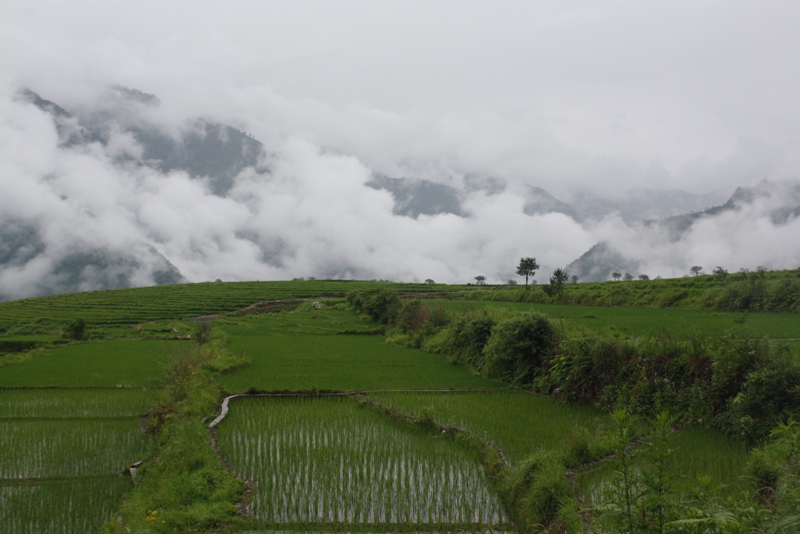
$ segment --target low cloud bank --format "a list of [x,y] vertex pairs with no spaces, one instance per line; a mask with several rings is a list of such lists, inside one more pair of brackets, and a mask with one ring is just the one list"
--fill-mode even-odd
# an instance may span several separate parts
[[[800,265],[799,223],[795,213],[776,223],[773,214],[799,200],[780,187],[736,209],[697,221],[679,240],[671,240],[667,230],[657,226],[629,225],[616,216],[582,224],[561,213],[526,214],[524,188],[515,185],[501,189],[464,187],[467,173],[453,165],[435,163],[425,168],[430,175],[461,189],[463,216],[444,214],[407,217],[393,214],[394,200],[389,192],[367,186],[375,170],[359,157],[323,148],[316,139],[305,135],[265,135],[270,141],[256,163],[239,172],[223,195],[215,192],[212,178],[193,176],[182,170],[164,171],[147,155],[130,128],[140,121],[179,141],[194,122],[161,117],[152,102],[138,102],[105,126],[103,139],[88,138],[81,123],[105,117],[107,101],[79,109],[81,120],[66,116],[58,118],[20,97],[15,87],[6,84],[0,94],[0,298],[9,299],[57,292],[184,281],[283,279],[312,276],[323,277],[466,283],[483,274],[491,284],[519,278],[513,273],[520,257],[535,256],[543,267],[537,277],[543,282],[554,268],[566,266],[600,240],[608,243],[627,257],[637,260],[649,275],[680,276],[692,265],[706,266],[792,268]],[[420,168],[418,164],[398,162],[398,169]]]

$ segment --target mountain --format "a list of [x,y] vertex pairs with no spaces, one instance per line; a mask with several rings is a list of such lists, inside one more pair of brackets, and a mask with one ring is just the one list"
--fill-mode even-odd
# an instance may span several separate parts
[[586,220],[599,220],[613,213],[619,213],[625,222],[632,223],[645,220],[658,219],[699,211],[717,205],[725,200],[724,194],[718,192],[702,195],[695,194],[680,190],[668,189],[664,190],[640,188],[627,191],[610,193],[608,197],[588,192],[575,192],[570,199],[570,203]]
[[580,282],[593,282],[609,280],[613,272],[619,272],[620,274],[629,273],[635,276],[639,274],[641,262],[627,258],[608,243],[602,242],[593,246],[585,253],[567,266],[566,270],[570,276],[577,275]]
[[372,188],[389,191],[394,198],[395,202],[393,212],[398,215],[416,218],[420,215],[434,215],[444,213],[459,215],[463,214],[461,207],[461,196],[458,190],[449,186],[424,179],[412,178],[393,178],[375,173],[367,185]]
[[526,201],[523,209],[525,214],[532,215],[541,215],[551,213],[561,213],[570,217],[577,222],[583,221],[584,217],[573,207],[561,201],[540,187],[532,186],[528,186],[528,193],[525,198]]
[[[800,183],[763,181],[754,186],[737,188],[727,201],[720,205],[693,212],[660,219],[647,220],[629,226],[642,241],[650,244],[651,249],[639,251],[640,255],[646,255],[653,250],[682,244],[700,224],[724,227],[739,224],[751,224],[758,219],[767,219],[777,228],[787,225],[800,217]],[[618,250],[626,247],[616,247],[613,237],[598,243],[567,267],[568,273],[578,275],[584,282],[608,280],[613,271],[635,274],[651,258],[626,256]],[[619,239],[631,239],[629,233]],[[717,246],[713,242],[706,246]]]

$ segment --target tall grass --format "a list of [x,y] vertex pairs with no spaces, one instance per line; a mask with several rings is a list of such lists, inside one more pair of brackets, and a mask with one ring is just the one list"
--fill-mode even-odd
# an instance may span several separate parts
[[508,520],[496,497],[490,490],[478,461],[452,442],[398,427],[386,421],[374,412],[362,409],[349,399],[313,398],[287,399],[244,398],[234,401],[227,419],[219,426],[218,437],[221,451],[240,475],[257,483],[250,507],[255,517],[269,524],[302,523],[393,524],[497,524]]

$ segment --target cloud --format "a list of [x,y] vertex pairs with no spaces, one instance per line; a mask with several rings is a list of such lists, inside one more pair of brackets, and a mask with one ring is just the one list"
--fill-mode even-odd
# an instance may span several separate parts
[[[763,211],[742,211],[699,224],[679,243],[665,244],[656,230],[627,225],[613,217],[585,227],[560,214],[525,215],[523,197],[528,185],[540,186],[567,202],[588,191],[601,198],[622,197],[629,188],[684,189],[701,194],[770,180],[798,180],[800,161],[794,149],[800,139],[800,68],[794,57],[800,38],[792,24],[800,8],[790,2],[770,7],[734,1],[725,10],[683,1],[644,8],[637,2],[596,3],[460,2],[278,2],[140,2],[126,5],[80,0],[67,6],[57,2],[6,2],[0,10],[0,49],[15,51],[0,56],[0,223],[30,226],[43,248],[25,267],[8,267],[0,276],[0,293],[20,295],[68,283],[47,277],[71,251],[101,247],[123,256],[134,249],[143,259],[131,276],[140,284],[154,281],[152,272],[169,259],[189,280],[287,278],[313,275],[467,282],[479,273],[498,283],[512,277],[518,257],[535,255],[543,267],[540,278],[577,257],[597,241],[608,239],[655,274],[679,275],[696,262],[749,266],[751,251],[769,266],[791,265],[797,255],[777,241],[794,223],[775,225]],[[179,140],[198,116],[233,125],[253,134],[267,146],[263,167],[243,171],[225,198],[212,194],[209,182],[177,171],[166,173],[145,162],[142,148],[126,129],[142,121]],[[429,179],[461,188],[471,176],[500,178],[504,192],[463,191],[465,216],[441,215],[410,218],[393,215],[391,195],[364,186],[372,172]],[[104,142],[64,146],[50,116],[13,96],[18,87],[30,87],[88,121],[112,110],[119,124]],[[115,83],[157,94],[160,106],[131,105],[128,110],[104,88]]]

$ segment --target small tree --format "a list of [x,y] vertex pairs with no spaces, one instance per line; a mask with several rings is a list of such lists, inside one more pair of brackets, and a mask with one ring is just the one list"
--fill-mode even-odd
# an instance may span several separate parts
[[693,276],[698,276],[703,270],[704,269],[700,266],[696,265],[690,268],[690,272],[691,272]]
[[726,280],[725,279],[729,273],[728,272],[728,271],[721,266],[717,266],[712,272],[716,277],[722,280]]
[[627,272],[626,272],[623,277],[624,280],[626,281],[630,281],[634,279],[633,275]]
[[517,281],[512,279],[510,279],[507,281],[507,285],[513,286],[517,285]]
[[526,288],[526,292],[528,288],[528,278],[534,276],[536,271],[540,267],[536,261],[535,257],[529,257],[527,258],[521,258],[520,262],[517,268],[516,273],[520,276],[525,276]]
[[434,280],[430,278],[425,280],[425,284],[433,284],[435,283]]
[[69,338],[75,340],[82,340],[85,338],[87,326],[87,321],[83,318],[77,318],[72,321],[67,325],[66,329],[66,333]]
[[612,278],[616,281],[617,281],[621,278],[622,274],[619,272],[616,271],[611,273]]
[[560,268],[556,268],[550,278],[550,285],[546,288],[546,292],[551,296],[556,295],[560,295],[563,293],[564,287],[567,282],[568,278],[568,273],[564,270]]
[[479,275],[475,277],[475,278],[477,285],[484,285],[486,278],[486,277],[482,275]]
[[646,274],[641,274],[638,276],[639,280],[645,281],[649,280],[649,276]]
[[576,275],[572,275],[570,278],[570,279],[573,284],[577,284],[579,279],[580,278]]

